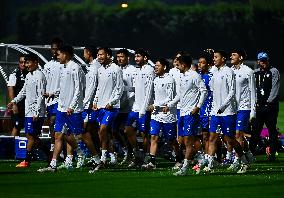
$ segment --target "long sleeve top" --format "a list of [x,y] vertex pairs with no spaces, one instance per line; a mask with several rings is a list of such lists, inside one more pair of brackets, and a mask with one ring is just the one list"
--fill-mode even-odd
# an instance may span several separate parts
[[259,69],[255,70],[256,89],[257,97],[257,104],[261,106],[261,105],[265,105],[268,103],[278,103],[279,101],[280,81],[280,75],[279,71],[275,68],[274,67],[270,67],[268,71],[263,71]]
[[[181,80],[181,76],[182,74],[178,68],[174,67],[175,68],[170,69],[169,74],[174,78],[176,85],[176,92],[179,93]],[[177,105],[177,109],[180,109],[180,102],[178,102]]]
[[83,111],[83,99],[84,77],[84,73],[82,69],[78,64],[71,60],[66,64],[65,64],[63,68],[62,68],[60,80],[60,91],[58,103],[58,110],[61,112],[66,112],[68,108],[74,109],[74,113],[78,113]]
[[47,101],[47,106],[49,106],[58,102],[59,91],[60,87],[60,77],[63,64],[60,64],[58,61],[54,60],[50,60],[49,62],[45,64],[43,70],[42,70],[45,76],[47,83],[46,88],[46,92],[49,94],[54,94],[55,96],[51,101],[50,99],[48,103]]
[[122,68],[123,75],[123,79],[124,87],[122,96],[120,101],[121,103],[120,111],[123,112],[127,113],[127,112],[131,111],[132,108],[134,103],[135,97],[135,91],[134,93],[135,87],[134,89],[135,83],[135,74],[137,73],[137,69],[135,66],[131,65],[126,65],[126,66]]
[[152,97],[153,91],[153,83],[155,75],[153,67],[147,64],[138,69],[137,68],[137,72],[135,76],[135,101],[133,105],[132,111],[137,112],[139,112],[140,115],[144,115],[146,112],[151,102],[153,95]]
[[95,95],[95,93],[97,86],[98,71],[99,65],[97,64],[93,61],[94,62],[91,62],[89,67],[86,69],[88,70],[86,75],[85,78],[85,91],[83,103],[84,109],[88,109],[91,103],[92,104],[93,104],[93,100]]
[[235,74],[236,84],[236,94],[237,110],[250,110],[251,112],[251,116],[255,116],[255,99],[256,101],[255,82],[254,73],[252,69],[245,65],[241,64],[239,69],[233,66],[232,68]]
[[[232,115],[236,114],[236,97],[235,99],[236,91],[236,84],[235,77],[234,73],[232,69],[225,65],[213,72],[213,77],[210,83],[210,86],[213,93],[213,99],[212,106],[211,115],[219,116],[223,116]],[[221,110],[222,112],[221,114],[217,114],[218,110]]]
[[166,123],[171,123],[176,122],[176,108],[175,106],[171,107],[169,107],[169,111],[166,113],[162,112],[163,107],[165,107],[169,102],[173,100],[176,94],[175,85],[175,80],[167,73],[162,76],[159,76],[154,79],[154,104],[155,109],[152,113],[151,118],[159,122]]
[[23,99],[25,98],[25,117],[34,117],[32,116],[44,117],[45,115],[45,102],[43,94],[44,94],[46,87],[46,80],[44,74],[38,69],[36,70],[28,73],[26,77],[25,82],[23,87],[16,97],[11,101],[16,103],[20,102]]
[[200,74],[203,81],[204,81],[207,91],[207,96],[203,104],[200,109],[200,117],[206,117],[210,116],[211,111],[212,107],[212,105],[213,95],[210,87],[209,84],[212,78],[213,74],[210,72],[204,74]]
[[101,66],[98,70],[98,84],[96,94],[93,103],[97,105],[97,108],[105,108],[107,104],[109,104],[114,108],[120,108],[120,100],[123,90],[123,81],[122,72],[121,68],[117,65],[113,63],[110,64],[105,66]]
[[181,116],[190,115],[194,108],[196,107],[201,108],[206,98],[207,94],[207,90],[205,85],[199,74],[195,71],[191,70],[189,70],[182,74],[182,75],[180,87],[180,91],[173,101],[168,104],[169,108],[170,107],[174,104],[179,100],[180,100],[180,114]]

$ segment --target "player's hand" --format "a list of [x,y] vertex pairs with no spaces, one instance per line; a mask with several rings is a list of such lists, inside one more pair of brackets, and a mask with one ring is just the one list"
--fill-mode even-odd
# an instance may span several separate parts
[[45,92],[43,94],[44,97],[48,98],[49,97],[49,93]]
[[98,111],[97,104],[93,104],[93,105],[92,109],[96,111],[97,109]]
[[69,108],[67,110],[67,115],[71,115],[74,111],[73,109]]
[[155,110],[155,106],[154,105],[150,105],[148,108],[149,111],[153,112]]
[[107,104],[105,108],[109,110],[113,109],[112,105],[108,104]]
[[199,113],[199,109],[201,108],[196,107],[192,110],[191,114],[194,115]]
[[12,109],[14,114],[15,114],[19,113],[18,106],[15,104],[13,104]]
[[37,121],[38,120],[38,116],[33,116],[33,121]]
[[14,104],[16,104],[14,102],[10,102],[7,104],[7,108],[12,109]]
[[169,107],[167,106],[165,106],[162,110],[163,113],[165,113],[169,112]]

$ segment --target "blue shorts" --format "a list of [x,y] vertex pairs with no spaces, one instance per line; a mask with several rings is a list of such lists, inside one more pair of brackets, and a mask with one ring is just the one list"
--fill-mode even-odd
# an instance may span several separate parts
[[65,124],[68,129],[69,134],[71,132],[76,135],[82,134],[84,132],[83,127],[83,122],[82,113],[74,113],[70,115],[67,115],[67,113],[58,111],[56,115],[55,126],[54,131],[57,132],[62,132]]
[[249,130],[249,124],[250,114],[250,110],[241,110],[237,112],[236,130],[237,131],[248,132]]
[[199,114],[194,114],[196,115],[189,115],[181,116],[178,123],[178,135],[182,137],[187,136],[196,136],[198,133],[199,118]]
[[160,136],[159,135],[161,129],[166,140],[172,140],[176,138],[176,122],[172,123],[165,123],[159,122],[155,120],[151,119],[150,126],[150,135]]
[[88,122],[92,123],[94,122],[98,122],[98,114],[99,110],[94,111],[93,109],[84,109],[84,111],[82,113],[82,117],[84,121],[84,122]]
[[180,118],[180,109],[177,109],[176,112],[177,120],[181,119]]
[[204,132],[209,132],[209,117],[207,116],[205,117],[200,117],[199,122],[200,122],[199,125],[203,133]]
[[56,116],[58,109],[57,111],[58,107],[58,103],[54,103],[56,104],[53,104],[49,106],[48,105],[46,109],[47,113],[47,117]]
[[133,126],[133,123],[136,122],[136,127],[140,132],[149,133],[150,124],[151,118],[151,112],[147,111],[145,115],[140,118],[139,117],[139,112],[137,112],[131,111],[128,116],[126,121],[125,126]]
[[212,116],[211,119],[210,125],[209,132],[214,133],[218,132],[218,127],[220,127],[222,133],[226,136],[233,136],[235,135],[236,123],[236,115],[229,115],[227,116]]
[[119,109],[117,108],[113,108],[115,109],[108,110],[104,108],[97,110],[97,117],[99,125],[101,125],[112,126],[113,122],[118,114],[119,113]]
[[25,133],[27,134],[36,135],[40,135],[41,133],[42,128],[44,121],[45,118],[44,117],[40,117],[36,120],[38,121],[33,121],[33,118],[31,117],[25,117]]

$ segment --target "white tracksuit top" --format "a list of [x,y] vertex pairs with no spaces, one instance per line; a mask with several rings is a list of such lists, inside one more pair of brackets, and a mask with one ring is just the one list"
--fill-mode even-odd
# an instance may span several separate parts
[[93,101],[92,101],[95,95],[95,93],[97,86],[98,71],[99,65],[98,65],[93,62],[95,61],[91,62],[89,67],[86,69],[88,70],[85,76],[85,91],[83,103],[84,109],[88,109],[90,106],[90,104],[93,104]]
[[63,68],[62,68],[60,80],[60,91],[58,103],[58,110],[61,112],[66,112],[68,108],[74,109],[74,113],[78,113],[83,111],[83,95],[84,81],[85,83],[84,77],[85,79],[84,73],[82,69],[78,64],[71,60],[66,64],[65,64]]
[[[225,65],[217,69],[213,74],[213,76],[209,84],[213,93],[213,97],[211,115],[219,116],[223,116],[232,115],[236,114],[236,98],[235,100],[236,89],[235,85],[236,85],[235,77],[234,73],[232,69]],[[219,109],[224,113],[218,114],[217,113]]]
[[52,100],[51,98],[47,104],[47,106],[49,106],[58,102],[58,98],[60,86],[60,77],[62,68],[64,65],[55,60],[50,60],[49,62],[44,65],[44,69],[42,70],[45,76],[47,83],[46,88],[46,92],[50,94],[54,94],[55,96]]
[[171,107],[169,107],[169,111],[166,113],[162,112],[163,107],[165,107],[168,103],[172,101],[176,95],[175,85],[175,81],[173,77],[167,73],[162,76],[159,76],[154,79],[154,104],[155,110],[152,112],[151,119],[164,123],[171,123],[176,122],[176,108],[175,106]]
[[233,66],[232,68],[235,74],[236,84],[236,94],[237,110],[250,110],[251,112],[251,116],[255,117],[255,106],[256,94],[255,89],[256,91],[255,82],[254,72],[252,69],[245,65],[241,64],[239,69],[238,69]]
[[[181,76],[182,74],[178,68],[174,67],[175,68],[170,69],[169,74],[175,79],[176,87],[176,93],[179,93],[181,80]],[[177,109],[180,109],[180,102],[178,102],[177,105]]]
[[137,69],[137,73],[135,76],[135,101],[133,105],[132,111],[137,112],[139,112],[140,116],[145,114],[148,109],[149,106],[152,101],[153,87],[153,83],[155,76],[154,70],[152,66],[151,66],[147,64]]
[[206,98],[207,94],[207,90],[204,82],[201,77],[197,72],[192,70],[189,70],[182,74],[180,87],[180,91],[172,102],[168,103],[169,107],[173,106],[179,99],[180,101],[180,114],[181,116],[190,115],[193,109],[196,107],[200,108],[203,104]]
[[98,84],[96,94],[93,103],[97,105],[97,108],[105,108],[107,104],[109,104],[114,108],[120,108],[120,100],[123,90],[123,84],[122,69],[117,65],[113,63],[110,64],[105,66],[101,66],[98,70]]
[[124,67],[122,67],[124,87],[122,96],[120,100],[121,104],[120,105],[120,112],[126,113],[130,112],[133,106],[135,98],[134,88],[135,82],[135,74],[137,73],[137,69],[135,66],[131,65],[127,65]]
[[46,79],[43,73],[40,69],[36,69],[36,70],[27,74],[23,88],[21,90],[18,94],[12,101],[13,102],[17,103],[21,101],[22,99],[26,98],[25,101],[25,117],[34,117],[32,116],[44,117],[45,115],[45,102],[44,97],[43,95],[46,90]]

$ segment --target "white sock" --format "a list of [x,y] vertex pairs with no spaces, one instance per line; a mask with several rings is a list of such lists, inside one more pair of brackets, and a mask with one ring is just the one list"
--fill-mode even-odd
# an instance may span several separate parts
[[188,169],[189,161],[190,160],[184,159],[183,165],[181,169],[184,171],[186,171]]
[[226,155],[226,159],[231,160],[232,158],[232,152],[227,151]]
[[213,166],[214,157],[210,155],[208,155],[208,167],[210,168],[214,167]]
[[67,155],[66,160],[65,158],[65,163],[70,164],[71,163],[72,165],[73,155]]
[[128,155],[128,151],[127,147],[123,147],[122,150],[124,154],[124,156],[127,156]]
[[101,160],[104,164],[106,162],[106,158],[107,150],[102,150]]
[[51,152],[54,151],[54,144],[51,144],[50,149]]
[[52,159],[50,163],[50,165],[52,168],[56,168],[57,162],[57,160],[56,159]]

